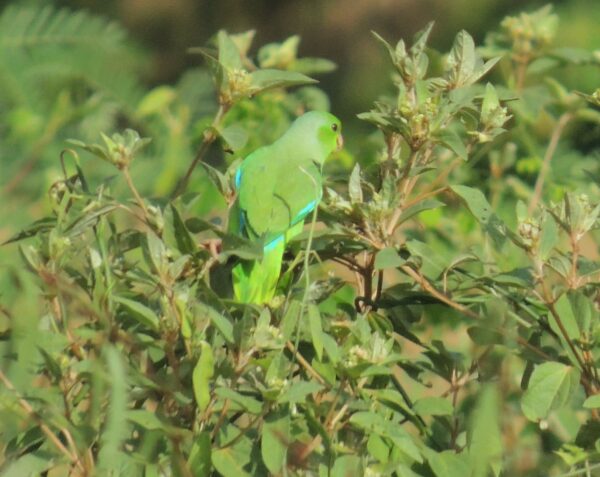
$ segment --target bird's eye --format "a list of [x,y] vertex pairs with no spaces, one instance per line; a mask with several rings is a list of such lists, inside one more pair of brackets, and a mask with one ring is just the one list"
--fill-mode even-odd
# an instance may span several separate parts
[[338,129],[338,125],[335,123],[334,122],[331,126],[331,128],[335,133]]

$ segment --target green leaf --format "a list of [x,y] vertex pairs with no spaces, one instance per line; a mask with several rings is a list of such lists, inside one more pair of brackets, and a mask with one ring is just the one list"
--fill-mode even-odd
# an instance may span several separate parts
[[579,290],[572,290],[567,293],[571,310],[577,323],[579,329],[583,333],[590,333],[592,323],[597,323],[598,319],[598,312],[592,300],[581,291]]
[[348,189],[350,199],[352,204],[358,204],[363,202],[363,196],[361,184],[361,169],[359,163],[356,163],[349,178]]
[[376,434],[371,434],[368,439],[367,444],[367,449],[371,455],[385,465],[389,460],[390,448],[382,438]]
[[[230,191],[230,184],[225,174],[213,167],[204,160],[200,163],[206,171],[209,178],[223,196],[227,196]],[[191,229],[189,230],[193,232],[202,231],[198,229],[204,228],[204,230],[209,229],[215,229],[214,225],[199,218],[195,217],[186,221],[186,225]]]
[[447,60],[448,69],[450,70],[449,79],[455,88],[465,85],[475,68],[476,55],[475,52],[475,45],[472,38],[465,30],[461,30],[457,35]]
[[69,237],[74,237],[82,233],[88,229],[96,225],[101,217],[110,213],[118,208],[119,204],[114,203],[110,204],[103,204],[97,203],[94,207],[86,208],[84,213],[71,222],[64,230],[65,234]]
[[339,457],[335,460],[334,464],[331,470],[330,477],[355,477],[359,475],[364,475],[363,468],[361,460],[358,456],[354,455],[344,455]]
[[272,474],[277,475],[280,473],[287,461],[287,451],[290,441],[290,428],[291,422],[289,409],[283,408],[278,411],[270,414],[265,417],[262,428],[261,449],[262,458],[267,468]]
[[322,338],[325,351],[330,361],[334,364],[338,364],[342,357],[340,350],[338,345],[334,338],[327,333],[323,333]]
[[502,334],[495,330],[488,327],[482,326],[472,326],[467,329],[468,334],[473,341],[475,343],[483,346],[497,344],[503,344],[505,340]]
[[426,397],[415,401],[413,408],[414,412],[422,416],[427,416],[431,415],[436,416],[453,415],[453,410],[452,403],[447,399],[440,397]]
[[589,409],[593,409],[600,408],[600,394],[596,394],[591,396],[590,396],[584,401],[583,406],[584,408]]
[[272,69],[263,69],[252,72],[250,75],[251,81],[251,91],[253,95],[270,89],[279,88],[284,88],[294,86],[312,84],[317,83],[317,81],[309,77],[297,72]]
[[159,430],[165,432],[167,425],[154,413],[147,410],[139,409],[132,409],[127,411],[126,415],[128,420],[136,424],[145,429],[150,430]]
[[167,251],[165,246],[161,239],[153,232],[150,231],[145,234],[146,240],[144,251],[146,260],[152,271],[158,274],[162,274],[167,266],[168,262]]
[[212,452],[212,462],[216,470],[224,477],[250,477],[250,474],[244,469],[250,457],[250,449],[246,449],[241,446],[235,446],[218,449]]
[[373,432],[383,437],[390,439],[401,451],[414,460],[418,462],[422,462],[422,458],[421,453],[406,430],[399,424],[390,420],[385,419],[383,415],[370,411],[359,411],[352,415],[350,419],[350,423],[365,430],[368,435]]
[[125,456],[121,450],[122,445],[129,433],[127,422],[127,405],[128,401],[127,378],[122,357],[112,345],[105,345],[102,350],[106,362],[108,378],[107,382],[110,387],[110,397],[104,430],[100,438],[101,446],[98,455],[97,469],[107,473],[114,473],[118,475]]
[[203,341],[200,343],[201,353],[196,365],[193,370],[192,379],[194,395],[198,408],[201,412],[205,411],[210,401],[210,388],[211,382],[214,372],[214,359],[211,346],[207,343]]
[[169,86],[159,86],[149,91],[142,99],[138,105],[136,112],[138,116],[143,117],[157,114],[161,114],[165,112],[170,104],[173,103],[177,96],[176,90]]
[[245,260],[258,260],[262,259],[263,253],[263,246],[260,241],[251,241],[240,236],[229,234],[225,234],[221,233],[222,241],[222,251],[218,258],[224,261],[231,256],[236,256]]
[[400,256],[394,247],[387,247],[377,252],[375,259],[374,265],[375,269],[380,270],[390,268],[396,268],[404,264],[406,261],[400,257]]
[[172,204],[170,204],[170,208],[172,215],[173,230],[178,250],[182,253],[191,255],[196,252],[198,248],[196,243],[186,226],[177,208]]
[[469,441],[469,453],[471,464],[473,477],[487,477],[490,473],[490,466],[493,465],[497,466],[501,464],[503,446],[499,420],[500,406],[499,397],[496,389],[491,385],[486,385],[479,394],[476,407],[470,418],[468,443]]
[[236,44],[228,33],[224,30],[220,30],[217,34],[218,56],[219,63],[229,70],[239,69],[243,69],[243,65],[241,56]]
[[53,462],[55,459],[53,455],[39,451],[28,453],[18,458],[12,462],[3,462],[2,477],[24,477],[44,475],[46,471],[57,465]]
[[278,397],[277,403],[285,403],[289,402],[294,403],[304,403],[308,395],[320,391],[325,386],[313,381],[301,381],[292,383],[288,389]]
[[329,73],[336,70],[337,66],[335,62],[322,58],[312,58],[306,57],[297,59],[289,66],[289,70],[298,72],[306,75],[311,74]]
[[206,306],[210,319],[212,323],[219,331],[228,343],[233,344],[234,342],[233,325],[229,319],[221,314],[213,308],[209,306]]
[[278,68],[283,70],[287,70],[289,65],[295,61],[300,40],[299,35],[293,35],[281,43],[270,43],[265,45],[260,48],[257,55],[260,67],[263,68]]
[[113,296],[113,300],[117,303],[120,304],[123,309],[127,311],[130,316],[144,326],[154,331],[159,331],[159,319],[153,310],[138,301],[118,296]]
[[489,123],[493,117],[494,114],[500,106],[500,104],[496,90],[491,83],[487,83],[482,103],[481,110],[481,122],[485,124]]
[[421,259],[423,264],[422,268],[425,275],[432,278],[437,278],[443,273],[447,266],[446,261],[428,245],[417,240],[409,240],[405,244],[411,255]]
[[[581,331],[575,315],[571,306],[571,302],[567,293],[565,293],[557,301],[554,306],[557,313],[570,339],[575,340],[579,339],[581,335]],[[557,335],[562,336],[562,331],[555,318],[552,315],[548,317],[548,321],[552,329]]]
[[445,206],[443,202],[433,199],[425,199],[403,210],[398,221],[398,225],[399,225],[405,222],[416,215],[417,215],[424,211],[434,209]]
[[1,243],[1,245],[5,245],[25,239],[51,230],[56,227],[57,223],[56,217],[45,217],[34,222],[26,228],[20,232],[10,238],[4,242]]
[[210,474],[212,465],[211,462],[211,437],[209,432],[206,431],[202,432],[195,438],[191,448],[187,464],[191,472],[194,477],[208,477]]
[[467,460],[466,459],[464,454],[457,454],[453,451],[444,451],[440,453],[437,453],[427,448],[425,452],[428,462],[436,477],[463,477],[471,475],[471,469]]
[[528,387],[521,400],[521,407],[523,412],[528,419],[534,421],[546,418],[550,412],[563,406],[567,403],[579,385],[580,373],[576,368],[556,362],[547,362],[537,366],[534,370],[529,381]]
[[229,388],[220,387],[215,390],[215,394],[219,397],[223,399],[228,399],[237,404],[242,408],[246,410],[252,414],[258,414],[262,411],[263,405],[261,402],[253,398],[239,393]]
[[309,325],[311,336],[313,346],[318,357],[319,361],[322,361],[323,349],[323,337],[322,339],[323,332],[321,320],[321,316],[318,308],[316,304],[310,303],[308,306],[308,313]]
[[470,211],[493,241],[497,248],[504,243],[506,235],[506,227],[503,221],[497,216],[481,191],[470,187],[459,185],[455,185],[450,188],[464,200]]
[[443,145],[455,153],[457,156],[466,161],[468,158],[468,153],[465,145],[462,138],[455,131],[448,129],[443,129],[436,134],[438,141]]
[[249,137],[247,132],[240,124],[234,124],[219,130],[219,135],[225,142],[232,151],[237,151],[241,149],[245,146],[247,142]]
[[543,221],[539,238],[538,249],[539,256],[542,261],[547,261],[551,254],[554,248],[559,242],[560,237],[558,227],[554,219],[550,214],[546,214],[545,220]]
[[279,327],[285,340],[290,340],[298,324],[303,308],[302,303],[297,300],[292,300],[289,304],[284,314]]

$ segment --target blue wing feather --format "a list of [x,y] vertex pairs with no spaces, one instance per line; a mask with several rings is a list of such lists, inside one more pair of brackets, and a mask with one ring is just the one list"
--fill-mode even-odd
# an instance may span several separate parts
[[317,204],[318,200],[316,199],[307,204],[303,209],[302,208],[299,212],[293,221],[292,220],[292,225],[294,225],[305,218],[310,212],[312,212]]
[[241,182],[242,173],[241,166],[237,169],[237,171],[235,177],[235,187],[238,191],[239,190]]

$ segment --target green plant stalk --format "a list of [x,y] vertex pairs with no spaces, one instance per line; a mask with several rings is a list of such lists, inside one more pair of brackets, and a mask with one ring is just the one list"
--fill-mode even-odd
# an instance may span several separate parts
[[145,222],[149,224],[149,215],[147,207],[143,199],[134,184],[129,171],[129,167],[125,165],[121,170],[128,186],[133,195],[135,199],[137,204],[143,212],[145,218]]
[[[301,304],[299,316],[295,326],[295,332],[294,349],[299,354],[297,351],[299,346],[300,332],[299,320],[301,320],[306,310],[310,285],[310,277],[309,273],[310,259],[310,252],[312,248],[312,243],[317,216],[318,206],[315,206],[312,212],[308,238],[306,248],[304,252],[304,257],[303,270],[305,281],[305,288]],[[312,176],[302,168],[300,168],[302,172],[306,174],[312,181],[315,188],[315,197],[318,197],[318,185]],[[290,367],[290,373],[289,377],[290,379],[293,372],[293,367]]]
[[541,198],[546,175],[547,175],[552,157],[553,157],[564,129],[573,116],[569,111],[560,116],[551,136],[548,146],[544,155],[543,162],[534,187],[534,192],[528,207],[528,212],[531,216]]

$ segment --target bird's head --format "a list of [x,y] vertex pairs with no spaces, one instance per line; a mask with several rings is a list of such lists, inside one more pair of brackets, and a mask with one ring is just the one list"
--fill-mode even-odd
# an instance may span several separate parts
[[340,120],[335,116],[327,112],[319,111],[312,111],[304,114],[297,119],[294,123],[292,129],[301,130],[301,137],[303,137],[307,146],[311,143],[314,138],[314,146],[318,148],[320,153],[318,162],[323,162],[334,150],[340,150],[343,146],[342,128]]

